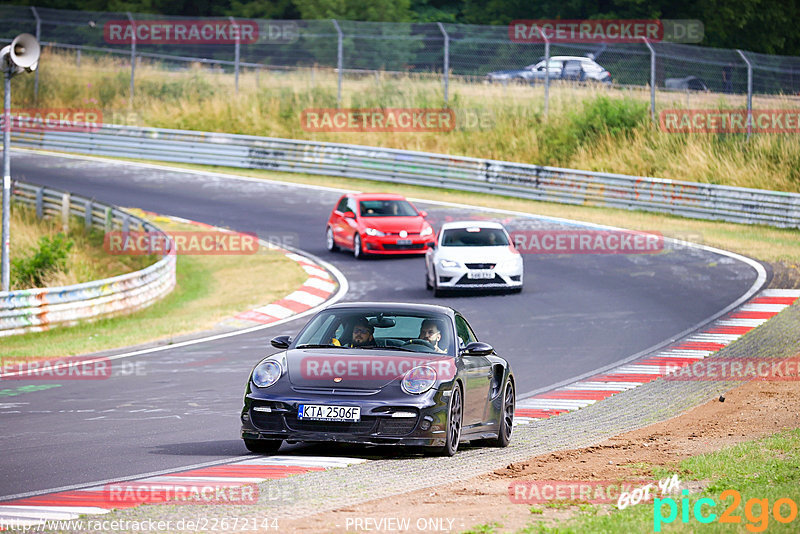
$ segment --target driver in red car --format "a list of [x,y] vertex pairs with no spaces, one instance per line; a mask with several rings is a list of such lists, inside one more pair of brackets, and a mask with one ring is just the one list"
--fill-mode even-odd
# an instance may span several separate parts
[[445,354],[446,350],[438,346],[442,339],[441,329],[436,321],[432,319],[425,319],[421,324],[419,338],[429,342],[437,352]]

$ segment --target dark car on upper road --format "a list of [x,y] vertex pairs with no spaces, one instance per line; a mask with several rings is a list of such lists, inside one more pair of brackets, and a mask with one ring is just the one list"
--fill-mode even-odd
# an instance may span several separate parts
[[515,399],[515,382],[510,366],[490,345],[479,341],[463,315],[449,307],[423,304],[385,303],[339,303],[316,314],[294,339],[287,335],[275,337],[271,344],[281,351],[261,360],[252,371],[247,383],[241,417],[241,436],[251,452],[274,453],[284,442],[332,442],[423,447],[442,455],[454,455],[460,442],[477,440],[483,444],[503,447],[509,443],[513,426]]
[[425,219],[427,215],[426,211],[419,210],[401,195],[382,193],[343,194],[333,209],[326,226],[326,248],[330,251],[344,248],[353,250],[355,257],[359,259],[371,254],[424,254],[435,239],[433,228]]

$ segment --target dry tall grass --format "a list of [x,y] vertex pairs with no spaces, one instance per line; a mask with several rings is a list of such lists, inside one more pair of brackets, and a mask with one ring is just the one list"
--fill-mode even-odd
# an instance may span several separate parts
[[[299,115],[306,108],[336,107],[336,74],[328,69],[264,73],[245,71],[241,74],[239,94],[235,94],[233,75],[197,65],[181,71],[168,70],[144,61],[136,70],[136,97],[132,107],[129,102],[129,65],[125,59],[83,56],[80,69],[75,68],[75,55],[46,52],[40,63],[40,95],[37,107],[78,107],[103,109],[106,122],[374,145],[674,179],[800,192],[800,142],[797,135],[759,134],[747,142],[743,135],[671,134],[660,131],[648,121],[649,90],[643,89],[553,83],[548,118],[543,115],[543,87],[471,83],[455,78],[450,85],[450,106],[456,111],[457,125],[455,131],[416,133],[323,133],[303,131]],[[441,81],[423,76],[367,75],[345,79],[342,107],[394,107],[439,108],[444,105]],[[610,131],[592,131],[588,136],[582,117],[600,96],[634,105],[642,120]],[[657,93],[658,109],[743,107],[743,96],[706,93]],[[15,77],[15,107],[33,107],[32,76]],[[800,108],[797,97],[755,97],[754,108]]]
[[[52,287],[70,285],[111,277],[141,269],[154,262],[156,257],[109,255],[103,249],[103,233],[96,231],[88,233],[84,232],[82,222],[73,221],[69,232],[65,235],[75,243],[67,256],[64,268],[46,272],[42,278],[42,287]],[[42,236],[52,237],[62,232],[61,219],[37,219],[33,209],[14,203],[12,207],[10,217],[10,259],[15,260],[32,256],[39,247],[38,243]],[[30,280],[22,279],[12,266],[10,280],[11,290],[26,289],[33,287]]]

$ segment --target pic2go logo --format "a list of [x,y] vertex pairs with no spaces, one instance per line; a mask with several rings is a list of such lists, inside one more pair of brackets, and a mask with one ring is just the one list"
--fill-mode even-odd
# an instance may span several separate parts
[[[720,500],[725,501],[731,496],[733,500],[720,516],[709,509],[717,506],[717,502],[710,498],[702,498],[697,500],[692,507],[689,503],[688,490],[683,489],[680,510],[682,523],[690,523],[690,510],[696,521],[703,524],[708,524],[713,522],[741,524],[741,516],[733,513],[738,509],[742,499],[739,491],[730,489],[723,491],[720,496]],[[770,504],[768,499],[751,498],[745,504],[744,515],[747,520],[746,529],[750,532],[764,532],[768,527],[770,512]],[[653,526],[655,532],[661,532],[663,524],[669,524],[677,520],[678,510],[678,505],[673,498],[654,498]],[[780,523],[785,524],[791,523],[797,516],[798,510],[797,505],[791,498],[781,498],[774,502],[771,509],[772,517]],[[668,515],[664,517],[664,510],[665,504],[669,510]]]

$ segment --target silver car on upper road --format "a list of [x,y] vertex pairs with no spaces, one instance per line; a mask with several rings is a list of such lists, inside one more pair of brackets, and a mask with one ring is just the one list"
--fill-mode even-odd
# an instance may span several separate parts
[[449,290],[510,289],[516,292],[521,291],[523,286],[523,262],[520,254],[513,245],[508,233],[501,224],[487,221],[446,222],[438,233],[435,246],[427,250],[425,255],[426,273],[426,287],[433,290],[436,297]]

